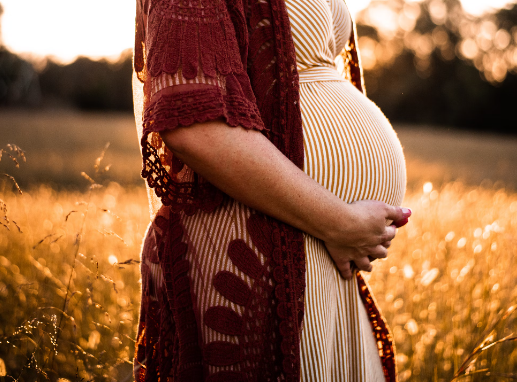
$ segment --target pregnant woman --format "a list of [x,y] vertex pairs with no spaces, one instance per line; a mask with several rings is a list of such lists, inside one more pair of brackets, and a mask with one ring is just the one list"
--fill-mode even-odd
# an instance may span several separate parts
[[136,381],[396,381],[395,363],[390,333],[359,271],[372,271],[371,261],[386,256],[397,227],[406,223],[411,211],[400,207],[405,191],[405,165],[401,146],[387,118],[364,94],[353,24],[344,0],[137,0],[134,90],[136,119],[141,140],[144,178],[148,181],[151,219],[142,250],[142,302],[135,359]]

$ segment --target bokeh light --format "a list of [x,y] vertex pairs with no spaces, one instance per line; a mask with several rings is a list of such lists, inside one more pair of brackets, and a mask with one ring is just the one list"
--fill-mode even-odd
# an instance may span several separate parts
[[492,12],[486,12],[515,2],[495,2],[469,1],[470,6],[465,6],[466,2],[459,3],[454,1],[439,0],[377,1],[370,2],[370,6],[358,14],[358,21],[375,29],[378,36],[362,36],[359,41],[363,59],[363,65],[366,70],[389,66],[403,49],[411,50],[415,57],[415,66],[421,78],[430,77],[432,70],[432,56],[435,51],[444,61],[451,61],[457,57],[472,62],[486,80],[492,83],[499,83],[504,81],[509,72],[517,72],[517,26],[506,25]]

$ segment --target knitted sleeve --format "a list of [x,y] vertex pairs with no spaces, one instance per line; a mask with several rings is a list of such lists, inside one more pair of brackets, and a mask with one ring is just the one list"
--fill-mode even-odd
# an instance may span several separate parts
[[158,133],[199,122],[222,119],[230,126],[240,126],[246,129],[264,130],[264,125],[261,118],[245,67],[247,51],[247,39],[236,36],[248,36],[246,22],[234,23],[230,14],[233,10],[228,8],[224,0],[137,0],[136,31],[134,66],[136,76],[143,84],[143,108],[141,145],[143,161],[142,175],[164,205],[170,206],[176,211],[194,212],[198,209],[210,211],[222,201],[222,193],[216,189],[173,155],[165,146]]

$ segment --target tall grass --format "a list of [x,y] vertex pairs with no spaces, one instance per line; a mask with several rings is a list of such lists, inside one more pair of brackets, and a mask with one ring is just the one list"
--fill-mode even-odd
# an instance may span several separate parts
[[[145,189],[141,188],[125,188],[114,182],[95,183],[96,177],[102,178],[102,156],[96,164],[97,175],[84,176],[84,192],[58,191],[46,186],[39,186],[20,193],[10,178],[5,177],[0,186],[1,206],[0,251],[0,381],[130,381],[140,294],[138,259],[140,247],[149,218]],[[451,382],[454,378],[465,381],[508,381],[517,379],[517,320],[515,309],[517,298],[515,252],[517,241],[517,194],[499,187],[474,187],[451,181],[434,190],[431,182],[408,190],[405,204],[413,209],[413,218],[405,228],[400,229],[387,260],[378,262],[368,280],[391,327],[397,346],[397,362],[401,381]]]
[[[6,217],[0,235],[0,366],[0,376],[5,380],[27,381],[67,379],[73,381],[89,380],[102,381],[132,381],[132,359],[139,305],[140,292],[138,259],[139,249],[149,217],[144,189],[124,189],[116,183],[97,184],[85,173],[87,193],[57,192],[45,185],[20,194],[6,181],[0,189]],[[16,216],[20,230],[12,228],[12,216]]]
[[517,379],[517,343],[514,338],[517,333],[517,315],[514,308],[517,303],[517,270],[515,266],[517,242],[517,194],[505,190],[466,186],[454,181],[434,191],[428,182],[422,189],[409,192],[404,203],[413,209],[413,218],[406,228],[400,230],[387,260],[377,264],[370,278],[370,283],[393,331],[398,352],[397,358],[401,381],[451,381],[455,377],[467,381],[501,381]]

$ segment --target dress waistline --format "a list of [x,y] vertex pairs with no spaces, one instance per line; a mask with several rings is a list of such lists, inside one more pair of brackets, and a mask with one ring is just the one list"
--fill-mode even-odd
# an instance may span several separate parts
[[299,71],[299,83],[305,83],[323,81],[348,81],[341,76],[335,67],[323,66],[318,67],[313,67]]

